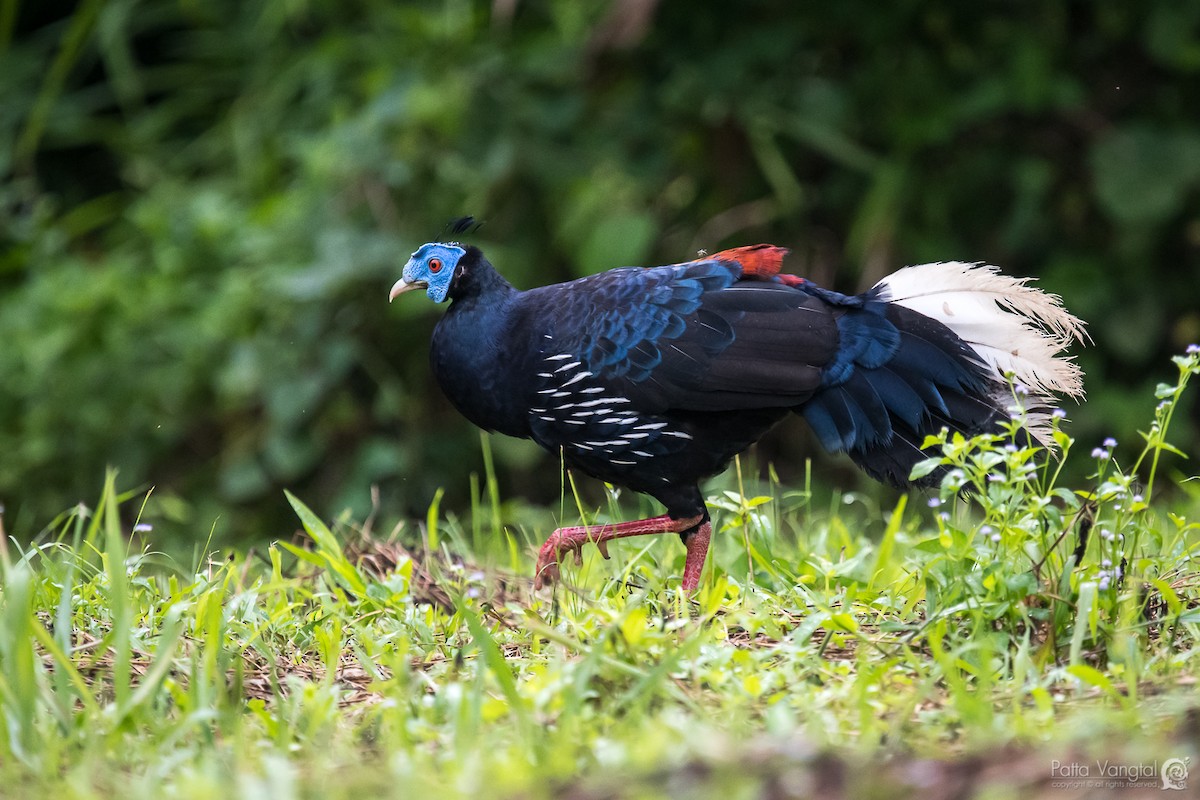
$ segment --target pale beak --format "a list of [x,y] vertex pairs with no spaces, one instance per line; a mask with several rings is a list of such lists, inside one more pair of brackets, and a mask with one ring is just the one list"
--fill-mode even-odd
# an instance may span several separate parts
[[394,284],[389,293],[389,303],[393,301],[399,295],[409,291],[428,288],[427,282],[420,280],[409,282],[402,278]]

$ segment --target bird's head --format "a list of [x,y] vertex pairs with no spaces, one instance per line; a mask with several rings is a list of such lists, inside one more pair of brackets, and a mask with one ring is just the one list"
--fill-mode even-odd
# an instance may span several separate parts
[[418,289],[426,289],[427,296],[434,301],[440,303],[446,299],[459,262],[466,253],[466,248],[455,243],[432,242],[423,245],[414,252],[403,269],[402,276],[392,287],[389,294],[389,302],[402,293]]

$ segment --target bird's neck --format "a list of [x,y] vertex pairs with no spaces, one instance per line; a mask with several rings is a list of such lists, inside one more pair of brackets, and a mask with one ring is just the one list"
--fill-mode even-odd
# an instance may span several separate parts
[[473,301],[480,300],[490,303],[517,292],[509,282],[498,273],[477,247],[469,246],[459,262],[448,295],[453,303],[465,302],[469,304]]
[[431,362],[434,374],[446,395],[462,414],[480,427],[519,437],[529,437],[527,403],[522,381],[527,371],[525,361],[530,354],[522,341],[513,342],[514,309],[521,295],[472,247],[462,259],[449,292],[450,306],[435,330],[431,345]]

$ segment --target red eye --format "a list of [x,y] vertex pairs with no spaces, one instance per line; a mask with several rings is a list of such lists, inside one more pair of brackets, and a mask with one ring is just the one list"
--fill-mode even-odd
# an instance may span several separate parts
[[429,261],[429,268],[431,272],[435,273],[440,272],[443,266],[443,262],[439,259],[435,258]]

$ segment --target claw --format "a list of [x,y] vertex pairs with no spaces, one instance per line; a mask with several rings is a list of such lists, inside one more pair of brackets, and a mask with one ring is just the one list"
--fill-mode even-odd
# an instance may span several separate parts
[[542,589],[558,581],[560,577],[559,564],[559,538],[553,534],[544,544],[539,552],[535,569],[534,584],[535,589]]
[[605,539],[597,539],[594,543],[602,556],[605,560],[609,560],[610,556],[608,551],[607,542]]
[[557,561],[552,561],[544,562],[540,559],[535,573],[534,584],[535,589],[542,589],[558,581],[560,576]]

